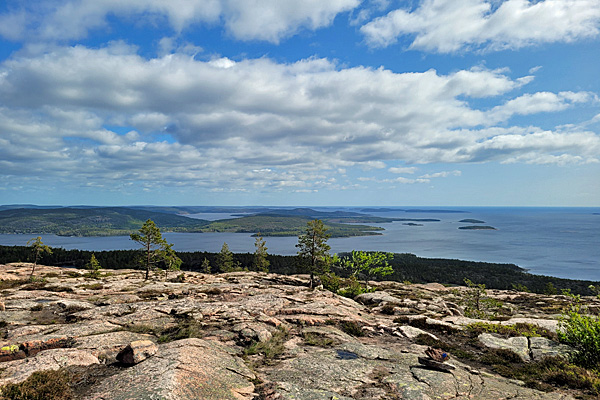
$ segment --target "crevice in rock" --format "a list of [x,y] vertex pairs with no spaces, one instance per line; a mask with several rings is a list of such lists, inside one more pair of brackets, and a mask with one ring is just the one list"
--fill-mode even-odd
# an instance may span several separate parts
[[423,369],[424,368],[416,367],[410,367],[409,369],[414,380],[420,383],[422,383],[430,387],[430,385],[427,381],[420,379],[414,371],[415,368]]

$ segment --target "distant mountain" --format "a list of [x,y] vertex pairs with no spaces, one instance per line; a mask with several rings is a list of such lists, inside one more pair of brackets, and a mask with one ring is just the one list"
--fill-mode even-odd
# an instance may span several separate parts
[[51,209],[39,208],[26,208],[12,209],[0,211],[0,233],[47,234],[55,234],[65,236],[103,236],[126,235],[139,229],[146,220],[151,219],[158,225],[163,232],[173,231],[182,232],[198,232],[208,225],[207,221],[159,212],[117,207],[81,208],[64,207]]

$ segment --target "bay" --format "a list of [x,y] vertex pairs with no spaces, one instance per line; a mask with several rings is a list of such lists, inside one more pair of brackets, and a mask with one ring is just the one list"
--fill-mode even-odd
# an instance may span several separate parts
[[[434,211],[422,212],[400,209],[384,212],[369,212],[369,214],[384,217],[440,219],[440,222],[417,222],[420,226],[409,226],[400,221],[378,225],[384,228],[383,235],[347,238],[336,238],[328,240],[333,252],[339,253],[354,250],[388,251],[398,253],[413,253],[420,257],[445,258],[515,264],[527,269],[532,273],[572,279],[600,280],[600,208],[565,208],[467,207],[445,208],[439,207]],[[164,233],[165,238],[179,251],[201,251],[218,252],[225,241],[232,251],[241,253],[254,251],[254,238],[249,234],[221,233]],[[61,237],[53,235],[43,235],[43,242],[51,246],[95,251],[121,249],[134,249],[139,247],[126,236],[108,237]],[[292,255],[296,253],[297,237],[265,237],[270,254]],[[0,245],[23,245],[35,235],[0,235]],[[472,224],[458,222],[466,218],[481,220],[498,230],[460,230],[459,227]],[[194,218],[212,219],[231,218],[229,214],[208,215],[198,214]],[[360,211],[361,207],[345,208],[312,208],[325,211],[339,210],[350,211]],[[448,211],[463,211],[459,214]]]

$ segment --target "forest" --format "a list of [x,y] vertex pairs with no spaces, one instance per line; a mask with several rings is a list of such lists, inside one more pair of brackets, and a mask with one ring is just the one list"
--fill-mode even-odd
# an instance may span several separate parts
[[[569,290],[576,294],[592,295],[589,285],[598,285],[598,282],[565,279],[547,276],[531,274],[513,264],[500,264],[447,259],[423,258],[408,254],[394,254],[389,263],[395,271],[390,275],[386,276],[385,280],[416,283],[436,282],[447,285],[464,285],[465,278],[477,284],[485,284],[487,288],[528,290],[537,293],[558,294],[564,289]],[[102,267],[109,269],[140,268],[139,261],[141,250],[121,250],[101,251],[67,250],[60,248],[52,248],[52,254],[42,254],[39,264],[58,266],[84,268],[94,254]],[[213,273],[219,272],[217,259],[218,253],[202,252],[177,252],[177,256],[182,260],[181,270],[200,271],[204,258],[209,261]],[[297,274],[306,273],[301,261],[297,256],[269,255],[268,259],[270,263],[269,271],[273,273],[286,274]],[[0,263],[25,262],[33,261],[32,248],[24,246],[0,246]],[[242,268],[252,269],[254,253],[233,253],[234,262]],[[348,273],[343,270],[333,270],[337,275],[344,276]]]

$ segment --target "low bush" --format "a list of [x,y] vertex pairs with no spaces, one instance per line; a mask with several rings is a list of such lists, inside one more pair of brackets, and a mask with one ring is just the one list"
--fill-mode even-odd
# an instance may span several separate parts
[[558,335],[560,341],[571,346],[576,350],[571,359],[575,364],[585,368],[589,368],[598,370],[600,367],[600,317],[596,316],[592,316],[585,313],[586,309],[581,304],[579,296],[570,295],[573,300],[573,305],[561,318],[559,326]]
[[3,387],[0,395],[0,399],[5,400],[69,400],[73,398],[73,391],[69,385],[70,379],[69,375],[62,371],[39,371],[34,373],[26,380],[17,384],[9,384]]

